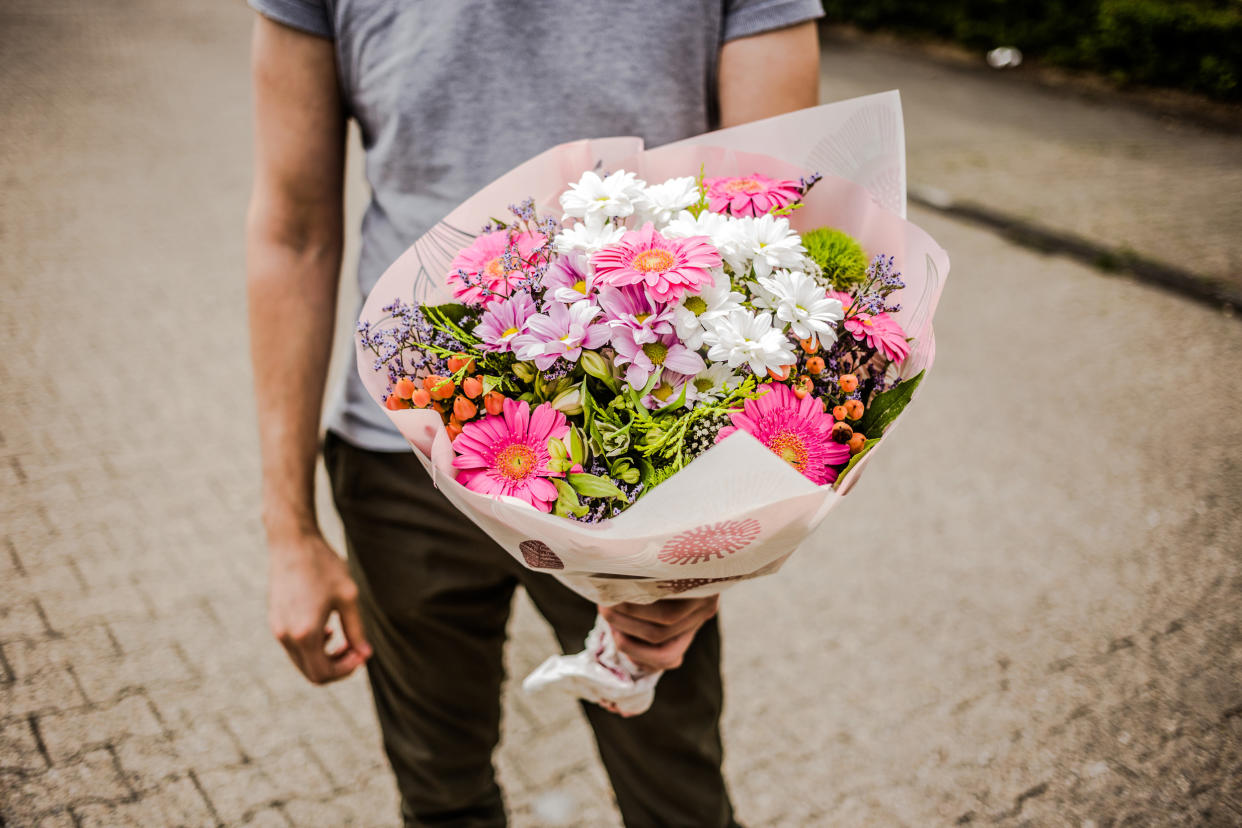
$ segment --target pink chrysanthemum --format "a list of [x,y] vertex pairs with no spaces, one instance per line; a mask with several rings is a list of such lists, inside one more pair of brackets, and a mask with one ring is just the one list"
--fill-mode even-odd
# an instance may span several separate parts
[[461,434],[452,442],[456,455],[452,465],[460,470],[456,480],[470,490],[489,495],[507,495],[523,500],[543,512],[549,512],[558,496],[557,488],[548,478],[565,476],[549,468],[549,438],[564,438],[569,429],[565,415],[553,408],[550,403],[542,403],[531,414],[529,402],[505,399],[502,415],[491,415],[465,424]]
[[652,299],[667,303],[676,301],[688,290],[696,292],[703,287],[713,284],[711,269],[721,265],[721,255],[705,236],[693,236],[682,239],[667,239],[655,230],[654,225],[648,221],[640,230],[627,232],[618,243],[603,248],[592,256],[598,282],[616,287],[635,284],[644,286]]
[[617,288],[606,288],[601,291],[598,300],[606,321],[613,327],[623,326],[632,330],[635,341],[640,345],[655,341],[662,335],[674,333],[674,309],[650,298],[641,287],[629,286]]
[[749,176],[712,178],[704,179],[710,211],[741,217],[748,216],[759,217],[774,209],[783,208],[799,200],[802,196],[798,182],[787,180],[778,180],[756,173]]
[[835,420],[823,407],[821,400],[812,396],[799,399],[790,388],[782,384],[769,384],[767,394],[744,401],[744,411],[730,414],[732,425],[721,429],[717,436],[717,443],[739,429],[749,433],[818,486],[835,481],[838,471],[833,467],[848,462],[850,455],[849,446],[831,441],[830,434]]
[[[524,267],[534,252],[547,241],[541,234],[515,233],[511,238],[506,230],[479,235],[471,245],[458,253],[450,264],[446,282],[456,299],[467,305],[489,304],[510,294],[512,287],[527,283],[530,278]],[[505,255],[513,241],[514,250],[506,264]]]
[[479,323],[474,329],[474,333],[482,340],[480,348],[490,351],[504,352],[513,350],[512,339],[526,332],[529,320],[536,313],[536,307],[528,293],[518,293],[506,299],[491,303],[482,315]]
[[910,348],[905,333],[898,323],[887,312],[873,315],[859,314],[847,318],[844,322],[845,329],[859,342],[865,339],[867,347],[873,347],[891,361],[897,363],[902,361],[908,356]]

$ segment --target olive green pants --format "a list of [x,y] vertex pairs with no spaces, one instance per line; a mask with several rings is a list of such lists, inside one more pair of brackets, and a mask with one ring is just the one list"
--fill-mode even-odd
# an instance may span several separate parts
[[[596,616],[596,607],[548,575],[525,570],[443,497],[412,453],[385,453],[362,450],[329,433],[323,449],[336,503],[345,527],[350,565],[360,591],[360,610],[374,653],[367,668],[387,754],[395,772],[406,826],[504,826],[507,818],[490,759],[499,739],[502,652],[513,593],[519,582],[551,626],[565,652],[579,652]],[[626,826],[733,826],[732,809],[721,773],[722,747],[718,723],[722,705],[719,630],[714,618],[699,631],[680,668],[663,675],[651,710],[628,720],[593,705],[583,704]]]

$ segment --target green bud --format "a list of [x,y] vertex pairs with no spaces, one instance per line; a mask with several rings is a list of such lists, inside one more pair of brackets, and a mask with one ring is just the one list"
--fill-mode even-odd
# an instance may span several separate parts
[[574,385],[559,392],[552,400],[553,408],[569,416],[578,415],[583,413],[581,386]]
[[547,445],[550,457],[554,460],[559,460],[566,459],[569,455],[569,451],[565,444],[562,440],[555,438],[549,438]]
[[638,483],[640,478],[640,472],[637,468],[631,467],[631,468],[618,475],[617,477],[624,482],[631,485]]
[[556,472],[569,472],[574,465],[574,464],[570,458],[566,457],[561,459],[554,459],[549,461],[549,468]]
[[523,362],[518,362],[513,365],[513,373],[522,381],[528,383],[535,379],[536,374],[534,368],[531,363]]
[[618,479],[629,484],[634,484],[638,482],[641,476],[640,471],[627,459],[622,458],[614,462],[610,467],[611,474]]
[[598,352],[590,350],[583,350],[579,359],[579,363],[587,374],[596,378],[607,381],[612,378],[611,370],[609,364]]
[[570,457],[575,463],[580,464],[585,463],[586,457],[586,447],[582,431],[575,426],[571,426],[568,436],[569,443],[568,444]]

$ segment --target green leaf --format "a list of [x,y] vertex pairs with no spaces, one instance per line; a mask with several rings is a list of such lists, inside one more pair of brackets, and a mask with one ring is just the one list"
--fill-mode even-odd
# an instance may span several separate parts
[[423,310],[425,315],[429,312],[432,314],[437,314],[455,325],[459,325],[466,314],[468,309],[465,305],[458,303],[447,303],[441,305],[428,307]]
[[900,383],[894,387],[877,395],[864,413],[855,430],[874,437],[880,437],[908,404],[926,372],[921,370],[917,375]]
[[482,393],[485,395],[495,389],[499,385],[500,381],[498,377],[487,375],[483,375],[482,380]]
[[577,516],[582,516],[588,511],[588,507],[581,504],[574,489],[564,480],[557,478],[551,478],[556,487],[559,495],[555,505],[555,513],[559,516],[570,514]]
[[587,473],[569,473],[568,482],[578,494],[588,497],[599,497],[623,498],[627,496],[612,481],[599,476]]
[[880,438],[878,437],[866,440],[862,449],[859,453],[853,456],[847,464],[840,472],[837,478],[837,482],[841,481],[866,454],[870,451],[873,446],[879,442]]
[[660,415],[670,413],[683,406],[685,403],[687,391],[691,383],[688,381],[682,384],[680,395],[672,402],[658,409],[655,414]]

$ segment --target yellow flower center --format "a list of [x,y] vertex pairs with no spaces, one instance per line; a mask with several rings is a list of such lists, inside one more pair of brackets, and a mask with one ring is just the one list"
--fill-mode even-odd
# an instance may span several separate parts
[[698,296],[690,296],[685,301],[683,306],[697,316],[705,312],[708,306],[704,299]]
[[664,272],[671,268],[675,262],[675,257],[670,251],[659,248],[653,248],[640,253],[633,261],[632,266],[634,270],[645,273],[654,272]]
[[520,331],[515,327],[511,327],[504,330],[502,334],[502,338],[511,336],[516,334]]
[[579,279],[573,284],[573,288],[576,292],[581,293],[586,293],[585,279]]
[[504,448],[496,457],[495,466],[497,472],[511,481],[520,481],[530,476],[534,469],[537,459],[535,451],[527,445],[519,443],[515,443]]
[[649,358],[653,365],[662,365],[668,353],[668,347],[662,343],[657,342],[647,343],[642,346],[643,353]]
[[801,471],[805,465],[808,458],[808,451],[802,439],[797,435],[787,430],[783,429],[776,433],[768,443],[769,449],[796,468]]
[[674,389],[671,385],[664,383],[659,383],[654,390],[653,388],[652,394],[654,397],[662,402],[667,401],[672,395]]
[[694,386],[697,391],[701,393],[706,393],[712,389],[713,383],[709,378],[699,378],[694,380]]
[[870,318],[862,320],[862,324],[865,326],[871,327],[875,325],[874,324]]
[[506,273],[503,266],[502,257],[497,256],[486,263],[483,269],[483,273],[487,276],[493,278],[500,278]]
[[725,183],[723,187],[726,193],[730,195],[745,194],[754,194],[760,192],[764,189],[762,184],[753,178],[737,178]]

